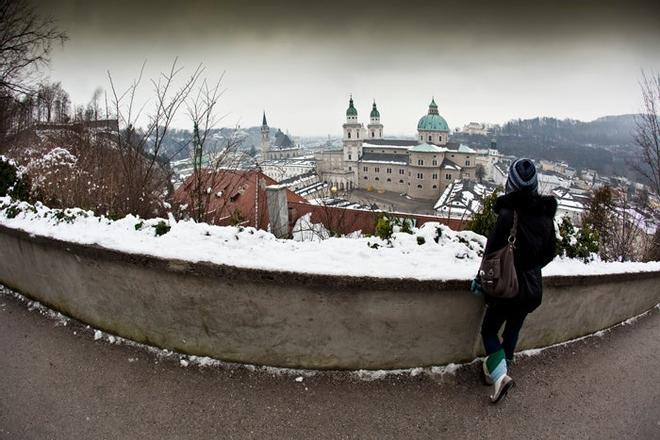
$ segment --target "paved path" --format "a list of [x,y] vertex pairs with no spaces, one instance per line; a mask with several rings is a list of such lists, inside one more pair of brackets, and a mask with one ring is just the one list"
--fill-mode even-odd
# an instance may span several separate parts
[[10,296],[0,296],[0,440],[61,439],[239,439],[246,438],[307,439],[353,438],[366,439],[514,438],[531,439],[660,439],[660,311],[655,310],[632,325],[621,326],[604,335],[544,351],[541,355],[518,359],[512,370],[518,385],[502,403],[494,407],[487,402],[488,389],[480,384],[476,365],[463,367],[454,375],[391,376],[382,380],[364,381],[349,373],[321,373],[296,383],[295,376],[275,376],[263,371],[249,371],[243,368],[181,367],[176,360],[163,360],[142,349],[93,340],[93,333],[75,322],[63,327]]

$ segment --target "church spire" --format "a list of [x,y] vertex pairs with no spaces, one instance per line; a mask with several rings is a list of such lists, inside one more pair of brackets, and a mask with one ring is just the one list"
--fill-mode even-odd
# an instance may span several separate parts
[[268,125],[267,122],[266,118],[265,111],[263,113],[263,117],[262,126],[266,126]]

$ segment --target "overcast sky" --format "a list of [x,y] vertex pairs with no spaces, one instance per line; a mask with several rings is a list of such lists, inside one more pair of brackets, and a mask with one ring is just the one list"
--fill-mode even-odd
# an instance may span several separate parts
[[[220,113],[227,114],[221,125],[259,126],[264,108],[270,125],[285,128],[295,135],[340,134],[349,94],[353,94],[361,120],[367,122],[372,100],[376,98],[386,135],[413,134],[433,95],[452,129],[470,121],[501,122],[540,115],[589,120],[605,115],[637,112],[640,107],[639,80],[641,69],[660,71],[660,1],[503,2],[469,1],[327,1],[315,7],[312,1],[127,1],[91,2],[83,0],[52,0],[36,3],[41,13],[54,17],[70,39],[53,53],[50,78],[61,82],[76,103],[87,103],[97,87],[108,87],[107,69],[118,84],[128,86],[146,59],[146,78],[168,68],[176,56],[190,71],[199,63],[206,65],[206,76],[213,80],[226,71]],[[138,99],[149,99],[150,85],[146,80]],[[190,128],[184,115],[176,121],[180,128]]]

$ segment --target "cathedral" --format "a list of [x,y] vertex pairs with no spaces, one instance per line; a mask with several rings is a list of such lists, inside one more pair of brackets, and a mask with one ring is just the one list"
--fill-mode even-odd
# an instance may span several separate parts
[[322,152],[316,154],[317,170],[321,178],[339,191],[348,191],[355,188],[380,191],[391,191],[422,199],[437,199],[451,182],[458,179],[475,179],[477,152],[469,147],[449,142],[449,128],[445,119],[439,114],[437,105],[433,98],[428,108],[428,112],[419,119],[416,139],[384,139],[380,113],[374,100],[367,126],[358,121],[358,113],[351,95],[346,113],[346,121],[343,125],[343,150]]

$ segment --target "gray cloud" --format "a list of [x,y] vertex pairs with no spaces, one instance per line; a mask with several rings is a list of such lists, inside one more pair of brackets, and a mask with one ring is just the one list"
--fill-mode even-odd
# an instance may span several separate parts
[[[660,69],[660,3],[651,1],[511,2],[397,2],[385,0],[375,2],[243,1],[189,1],[182,3],[147,1],[88,2],[80,0],[55,0],[38,4],[43,13],[52,15],[71,36],[65,47],[54,52],[52,77],[63,82],[77,102],[87,100],[95,87],[106,84],[105,71],[110,69],[119,81],[127,82],[148,58],[148,74],[155,75],[178,55],[188,67],[204,62],[211,76],[227,70],[225,109],[230,114],[225,123],[257,124],[261,109],[266,108],[273,124],[289,128],[294,134],[338,133],[349,92],[355,94],[361,112],[366,112],[373,97],[378,99],[388,131],[412,132],[431,95],[435,95],[452,127],[473,120],[502,121],[512,117],[544,114],[588,119],[604,114],[636,111],[639,99],[636,82],[641,68]],[[140,97],[147,99],[147,90]]]

